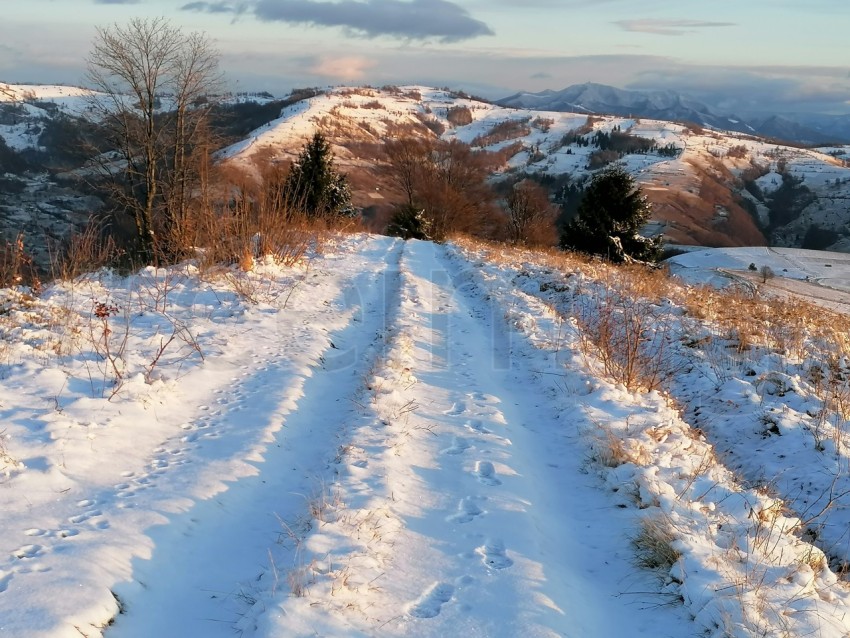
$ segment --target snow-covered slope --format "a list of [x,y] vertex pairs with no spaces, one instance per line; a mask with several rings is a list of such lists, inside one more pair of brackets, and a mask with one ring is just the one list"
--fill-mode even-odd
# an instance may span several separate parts
[[685,97],[673,91],[646,91],[626,90],[590,82],[571,86],[559,91],[548,90],[538,93],[520,93],[498,100],[497,103],[507,107],[529,108],[548,111],[568,111],[639,117],[671,121],[686,121],[722,129],[755,134],[754,129],[737,117],[720,115],[707,105]]
[[548,90],[537,93],[521,92],[496,101],[505,106],[560,111],[572,111],[635,116],[654,119],[685,121],[715,128],[775,138],[784,141],[805,144],[850,141],[850,115],[825,115],[800,113],[781,115],[766,109],[743,118],[671,90],[627,90],[590,82],[568,87],[558,91]]
[[[233,160],[247,165],[258,152],[291,159],[314,130],[322,129],[335,143],[342,166],[351,172],[380,161],[380,156],[362,157],[362,143],[378,145],[386,138],[401,135],[438,135],[445,140],[457,139],[489,151],[504,153],[507,159],[497,178],[526,173],[542,174],[580,185],[605,162],[617,160],[636,176],[654,205],[657,227],[675,243],[706,245],[753,245],[766,243],[800,247],[807,243],[821,248],[850,249],[850,242],[845,238],[850,196],[850,167],[845,155],[847,146],[819,150],[780,145],[747,135],[700,128],[661,120],[509,108],[482,102],[449,92],[422,87],[383,89],[349,87],[331,90],[289,107],[277,118],[225,152]],[[789,199],[782,190],[784,175],[799,193]],[[599,135],[619,136],[613,147]],[[824,232],[814,237],[808,232],[813,226]],[[616,150],[631,145],[637,150]]]
[[[777,324],[743,350],[718,313],[731,310],[720,298],[642,273],[612,275],[601,265],[495,247],[443,245],[358,235],[332,239],[301,264],[286,268],[266,259],[252,271],[199,272],[189,264],[122,277],[103,272],[56,285],[37,298],[21,291],[3,291],[0,468],[0,634],[32,638],[190,636],[500,636],[745,637],[760,635],[843,637],[850,631],[850,589],[836,570],[850,558],[842,539],[847,527],[846,423],[812,374],[828,346],[817,322]],[[587,330],[627,290],[666,366],[664,394],[611,380]],[[781,337],[785,328],[800,331],[805,348]],[[801,273],[819,269],[794,252]],[[768,326],[752,314],[750,327]]]

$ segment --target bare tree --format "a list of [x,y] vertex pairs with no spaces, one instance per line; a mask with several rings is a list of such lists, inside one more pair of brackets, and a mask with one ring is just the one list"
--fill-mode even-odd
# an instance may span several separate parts
[[124,26],[115,25],[99,29],[88,60],[88,81],[97,92],[92,99],[93,109],[100,117],[107,134],[107,142],[119,155],[119,161],[103,163],[115,187],[112,193],[120,207],[132,215],[136,226],[138,256],[147,261],[166,253],[171,249],[163,243],[178,224],[184,223],[194,177],[193,162],[198,152],[208,150],[209,96],[219,89],[218,55],[204,34],[185,33],[162,18],[148,20],[136,18]]
[[530,180],[526,179],[516,183],[506,199],[510,240],[514,243],[547,243],[546,234],[550,235],[549,242],[554,241],[556,234],[554,223],[557,212],[555,207],[550,201],[546,189]]
[[486,180],[496,161],[495,156],[485,151],[474,151],[468,145],[456,140],[449,141],[412,138],[404,138],[385,142],[386,174],[401,191],[406,201],[395,211],[403,217],[418,216],[427,223],[429,236],[440,241],[452,232],[475,232],[486,235],[489,231],[488,221],[494,218],[492,205],[493,193]]
[[413,137],[406,137],[387,141],[384,146],[386,158],[388,163],[387,174],[395,184],[404,194],[407,200],[405,204],[412,209],[415,205],[417,187],[428,160],[431,146],[430,142]]

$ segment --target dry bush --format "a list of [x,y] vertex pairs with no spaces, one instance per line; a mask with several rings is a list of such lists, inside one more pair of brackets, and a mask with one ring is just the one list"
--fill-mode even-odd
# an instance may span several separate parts
[[731,147],[727,152],[727,157],[732,158],[744,158],[748,156],[749,151],[746,145],[741,144]]
[[446,129],[445,125],[441,121],[434,117],[424,113],[416,113],[417,118],[424,126],[438,137],[442,136]]
[[533,127],[538,129],[545,133],[548,133],[554,123],[554,118],[547,118],[537,117],[530,123]]
[[354,87],[339,90],[338,95],[345,97],[355,95],[366,97],[375,97],[375,91],[368,87]]
[[259,178],[235,168],[224,168],[219,178],[217,196],[198,209],[193,217],[192,245],[199,248],[200,265],[239,264],[249,270],[253,260],[267,255],[286,265],[291,265],[299,261],[311,247],[321,243],[328,229],[328,221],[323,219],[309,219],[296,203],[288,200],[284,188],[287,171],[286,165],[270,163],[258,166]]
[[596,294],[588,294],[576,300],[574,314],[580,331],[579,338],[583,354],[590,360],[594,358],[601,363],[605,374],[631,391],[640,389],[649,390],[657,389],[676,371],[669,342],[671,329],[669,320],[658,305],[632,288],[630,278],[610,283]]
[[53,278],[65,281],[70,281],[84,274],[113,264],[122,254],[111,235],[105,232],[102,224],[97,222],[91,222],[80,231],[73,232],[63,244],[50,246],[51,260],[51,274]]
[[592,457],[595,462],[605,467],[614,468],[628,463],[639,466],[645,466],[651,463],[651,457],[641,442],[633,438],[625,438],[620,436],[607,425],[599,423],[594,423],[595,427],[590,436],[593,453]]
[[4,246],[0,246],[0,286],[5,287],[21,285],[26,285],[37,289],[40,284],[38,273],[31,257],[25,248],[23,233],[19,233],[14,241],[6,241]]
[[9,476],[12,470],[21,467],[21,462],[10,454],[7,449],[5,443],[5,429],[0,432],[0,477],[5,476]]
[[548,191],[543,187],[530,180],[526,179],[514,185],[506,200],[507,226],[510,240],[514,243],[520,243],[530,245],[540,244],[545,245],[554,245],[557,241],[557,231],[555,225],[558,212],[557,207],[550,202]]
[[465,126],[471,124],[473,120],[472,112],[467,106],[457,106],[455,107],[451,107],[447,109],[446,118],[449,123],[455,126]]

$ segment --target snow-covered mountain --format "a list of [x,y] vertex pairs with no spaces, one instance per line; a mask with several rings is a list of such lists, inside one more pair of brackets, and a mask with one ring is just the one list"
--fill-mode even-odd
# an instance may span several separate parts
[[498,100],[499,105],[550,111],[567,111],[642,117],[671,121],[685,121],[726,130],[749,133],[757,132],[739,118],[720,115],[707,105],[687,98],[673,91],[644,91],[626,90],[595,83],[586,83],[571,86],[559,91],[546,90],[540,93],[520,93]]
[[670,90],[659,91],[627,90],[594,83],[587,83],[571,86],[559,91],[548,90],[537,93],[520,93],[498,100],[498,105],[556,111],[570,111],[643,117],[662,120],[690,122],[723,130],[755,134],[786,141],[807,144],[839,142],[850,142],[850,116],[831,118],[832,125],[819,125],[817,116],[799,115],[794,116],[773,114],[745,117],[721,112],[717,108]]

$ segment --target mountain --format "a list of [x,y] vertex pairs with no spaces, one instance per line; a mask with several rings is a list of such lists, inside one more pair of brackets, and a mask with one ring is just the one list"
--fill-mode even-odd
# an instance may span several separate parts
[[720,115],[707,105],[687,98],[673,91],[646,91],[626,90],[595,83],[586,83],[568,87],[560,91],[547,90],[540,93],[520,93],[495,101],[499,105],[517,108],[530,108],[549,111],[567,111],[626,116],[635,116],[668,121],[684,121],[720,129],[748,133],[757,132],[740,118]]
[[657,91],[627,90],[594,83],[571,86],[559,91],[548,90],[537,93],[518,93],[496,101],[499,105],[517,108],[530,108],[553,111],[585,112],[600,114],[643,117],[660,120],[689,122],[721,130],[748,133],[807,145],[850,142],[850,116],[836,116],[805,114],[777,114],[773,113],[751,114],[746,117],[729,114],[721,114],[719,109],[670,90]]
[[801,124],[808,131],[814,132],[820,139],[829,143],[850,143],[850,114],[837,115],[833,114],[805,113],[795,113],[784,116],[789,120]]

